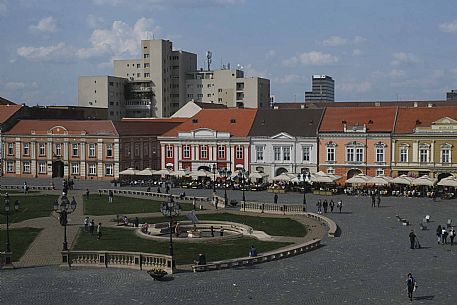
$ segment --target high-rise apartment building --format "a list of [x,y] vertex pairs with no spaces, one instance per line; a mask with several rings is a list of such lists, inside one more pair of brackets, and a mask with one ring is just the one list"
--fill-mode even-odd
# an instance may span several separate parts
[[[169,117],[189,101],[193,100],[223,104],[229,107],[261,108],[268,107],[270,95],[270,80],[257,77],[244,77],[244,71],[226,69],[210,71],[197,70],[197,55],[189,52],[173,50],[172,42],[167,40],[142,40],[141,45],[141,57],[137,59],[114,60],[114,76],[96,77],[79,77],[79,105],[90,107],[109,107],[110,118],[115,120],[124,117]],[[120,100],[109,100],[113,95],[112,88],[107,85],[113,82],[124,82],[123,93]],[[118,102],[122,110],[117,109]],[[113,97],[117,97],[117,90]],[[100,90],[104,90],[103,94]]]
[[312,91],[308,92],[305,92],[305,102],[335,102],[334,93],[334,81],[331,76],[323,75],[312,75]]
[[451,101],[456,101],[457,99],[457,90],[452,90],[446,93],[446,98],[447,96],[446,100]]

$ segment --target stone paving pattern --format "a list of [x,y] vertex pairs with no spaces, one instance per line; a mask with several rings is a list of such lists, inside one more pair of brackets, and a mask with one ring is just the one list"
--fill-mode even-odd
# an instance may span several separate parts
[[[75,268],[71,270],[55,266],[17,269],[0,272],[0,304],[198,304],[409,304],[406,294],[405,280],[407,272],[412,272],[419,285],[413,304],[457,304],[457,290],[455,286],[457,275],[457,246],[437,245],[435,230],[438,225],[446,224],[448,217],[457,222],[457,201],[451,200],[434,202],[428,199],[408,198],[382,198],[381,208],[371,208],[370,197],[333,196],[334,201],[342,199],[344,203],[343,213],[328,214],[341,228],[341,236],[331,239],[326,237],[321,248],[305,254],[274,262],[257,265],[251,268],[243,268],[201,273],[176,273],[170,281],[153,281],[145,272],[122,269]],[[408,235],[413,228],[419,238],[423,248],[410,250]],[[426,231],[419,230],[419,223],[426,214],[430,214],[432,220]],[[301,202],[299,194],[279,195],[284,201]],[[272,194],[247,192],[247,198],[271,198]],[[316,196],[307,195],[309,211],[315,211]],[[396,213],[410,221],[412,226],[404,226],[396,220]],[[211,190],[196,190],[209,194]],[[235,197],[235,193],[231,191],[231,198]],[[61,239],[57,241],[61,247]],[[185,191],[189,194],[194,190]]]

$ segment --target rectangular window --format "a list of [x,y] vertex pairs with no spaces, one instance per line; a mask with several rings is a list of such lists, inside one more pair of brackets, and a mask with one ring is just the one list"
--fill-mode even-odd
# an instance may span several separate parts
[[335,148],[333,147],[327,147],[327,161],[330,162],[334,162],[335,160]]
[[239,145],[237,145],[235,150],[236,158],[237,159],[242,159],[243,157],[243,146]]
[[448,149],[442,149],[441,153],[442,163],[449,163],[450,161],[450,150]]
[[28,156],[30,153],[30,144],[28,143],[24,143],[23,146],[23,155],[24,155]]
[[184,145],[183,148],[183,158],[190,158],[190,146],[188,145]]
[[262,146],[256,146],[256,160],[259,161],[263,161],[264,149],[264,147]]
[[14,162],[10,161],[7,162],[7,167],[6,169],[7,173],[13,173],[14,171]]
[[400,162],[408,162],[408,157],[407,159],[408,153],[408,149],[405,147],[401,147],[400,150]]
[[363,162],[364,159],[363,154],[364,156],[364,149],[362,148],[356,148],[356,162]]
[[109,157],[113,157],[113,148],[112,144],[106,144],[106,156]]
[[96,155],[96,150],[95,145],[94,143],[90,143],[89,146],[89,156],[90,158],[94,158]]
[[200,146],[200,158],[205,159],[209,158],[208,157],[208,146],[204,145]]
[[354,148],[348,147],[346,150],[346,161],[349,162],[354,162]]
[[71,166],[71,171],[72,175],[79,175],[79,163],[72,163]]
[[96,164],[92,163],[90,165],[89,163],[88,171],[88,175],[92,176],[96,175],[96,168],[97,170]]
[[39,162],[38,165],[38,173],[41,174],[46,174],[46,163],[44,162]]
[[39,156],[45,156],[46,154],[46,144],[44,143],[39,143]]
[[281,147],[273,147],[274,155],[274,161],[280,161],[281,159]]
[[376,162],[378,163],[382,163],[386,162],[384,160],[384,148],[376,148]]
[[72,155],[73,157],[77,157],[78,155],[78,145],[77,143],[73,143],[72,146]]
[[283,160],[286,161],[290,161],[290,147],[283,147]]
[[218,159],[224,159],[226,158],[225,154],[226,156],[225,151],[225,146],[223,145],[219,145],[218,148]]
[[376,175],[379,176],[380,175],[384,175],[384,170],[382,168],[378,168],[376,171]]
[[148,63],[144,63],[144,68],[149,68],[150,66],[150,64]]
[[144,56],[145,60],[147,58],[149,58],[149,54],[147,53],[145,53]]
[[150,77],[150,73],[144,73],[144,77],[146,78]]
[[309,162],[310,160],[310,155],[311,147],[307,146],[304,146],[303,149],[303,162]]
[[149,144],[148,142],[144,142],[143,145],[143,157],[148,157],[149,155]]
[[29,174],[30,172],[30,162],[28,161],[24,161],[23,164],[23,173]]
[[429,162],[428,161],[428,149],[420,149],[419,154],[420,158],[420,162],[423,163]]
[[62,147],[61,143],[56,143],[55,146],[55,155],[60,157],[61,155],[62,157],[61,151],[61,147]]
[[8,143],[8,149],[7,154],[11,156],[14,154],[14,144],[12,143]]
[[166,145],[166,154],[167,158],[172,158],[173,156],[173,146],[171,145]]
[[140,143],[135,143],[135,147],[134,145],[135,148],[134,152],[136,157],[140,156]]
[[113,164],[105,164],[105,176],[113,176]]

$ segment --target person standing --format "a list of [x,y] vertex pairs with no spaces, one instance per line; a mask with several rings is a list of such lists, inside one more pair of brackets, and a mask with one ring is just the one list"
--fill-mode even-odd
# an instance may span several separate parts
[[197,198],[193,197],[192,204],[193,210],[197,209],[196,208],[196,199]]
[[343,212],[342,211],[342,209],[343,205],[342,200],[339,200],[337,204],[337,206],[339,209],[339,213]]
[[442,230],[441,225],[439,225],[436,230],[437,240],[439,245],[441,242],[441,238]]
[[87,215],[84,220],[84,230],[86,233],[89,232],[89,218]]
[[321,214],[322,212],[322,203],[320,199],[319,199],[316,204],[317,208],[317,214]]
[[249,257],[256,257],[257,255],[257,251],[254,245],[252,245],[249,252]]
[[97,239],[100,240],[102,235],[102,231],[101,224],[100,222],[97,227]]
[[409,235],[410,243],[410,248],[413,249],[415,248],[416,235],[415,235],[413,230],[412,229]]
[[89,200],[89,197],[90,193],[88,187],[86,190],[86,199]]
[[278,196],[275,192],[274,199],[274,203],[277,204],[278,202]]
[[456,233],[454,229],[454,227],[451,227],[449,234],[450,239],[450,243],[452,247],[453,246],[454,240]]
[[443,224],[442,229],[442,242],[443,244],[447,244],[447,239],[448,233],[445,226]]
[[94,219],[92,219],[89,224],[89,231],[92,236],[94,232],[95,224]]
[[113,203],[113,199],[114,195],[112,190],[109,191],[109,197],[108,195],[109,199],[109,203]]
[[214,237],[214,228],[215,227],[211,226],[211,237]]
[[331,199],[329,203],[331,213],[333,213],[333,212],[335,205],[334,201]]
[[222,237],[224,233],[224,229],[221,225],[221,227],[219,231],[221,237]]
[[409,274],[408,272],[407,283],[408,298],[409,298],[411,302],[413,298],[413,293],[416,289],[417,288],[417,284],[415,279],[410,272]]
[[375,194],[374,191],[371,195],[371,207],[375,207]]
[[324,213],[327,213],[328,207],[328,203],[326,199],[324,199],[323,204]]
[[379,192],[378,191],[376,198],[377,207],[379,208],[380,207],[381,197]]

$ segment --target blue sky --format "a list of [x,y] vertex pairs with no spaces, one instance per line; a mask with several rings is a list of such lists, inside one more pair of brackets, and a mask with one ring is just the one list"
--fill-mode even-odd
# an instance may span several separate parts
[[336,80],[336,101],[445,99],[445,91],[457,88],[457,31],[456,2],[451,0],[388,0],[380,1],[362,0],[278,1],[262,0],[59,0],[0,0],[0,96],[31,105],[77,105],[77,80],[80,75],[112,75],[112,58],[138,58],[140,39],[146,36],[173,40],[175,48],[197,53],[201,67],[206,50],[213,51],[213,68],[220,68],[221,62],[242,65],[249,76],[262,76],[271,79],[271,92],[278,101],[303,101],[304,90],[310,90],[312,74],[329,74]]

